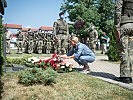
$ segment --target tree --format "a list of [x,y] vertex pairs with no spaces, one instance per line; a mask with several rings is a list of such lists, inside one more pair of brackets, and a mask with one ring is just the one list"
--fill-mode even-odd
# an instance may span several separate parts
[[[86,23],[86,27],[89,27],[90,25],[90,23],[92,23],[100,29],[106,32],[106,33],[110,33],[110,27],[114,26],[113,25],[114,11],[114,0],[64,0],[64,4],[62,5],[61,10],[67,11],[69,15],[68,17],[70,21],[75,22],[79,17],[83,19]],[[85,32],[84,34],[86,34]]]
[[[87,28],[88,27],[90,26],[90,23],[92,23],[97,27],[98,31],[102,30],[102,31],[106,32],[108,36],[109,36],[111,40],[110,42],[110,46],[111,48],[109,50],[108,55],[109,59],[115,61],[113,60],[118,60],[118,56],[116,55],[119,55],[115,53],[118,53],[114,51],[118,51],[116,49],[116,41],[114,35],[114,18],[115,4],[115,0],[64,0],[64,2],[62,6],[61,5],[61,10],[64,11],[66,11],[68,13],[68,17],[70,21],[75,22],[78,18],[82,18],[86,23],[85,23]],[[83,36],[87,36],[86,35],[85,29],[81,29],[83,30],[80,30],[79,35],[85,37]]]
[[[0,0],[0,76],[2,75],[2,66],[4,64],[4,58],[3,58],[3,54],[2,54],[2,47],[4,46],[2,45],[2,37],[3,37],[2,15],[4,15],[4,8],[7,7],[7,3],[6,0]],[[3,14],[1,15],[1,14]],[[0,77],[1,78],[1,77]]]
[[4,59],[2,51],[3,51],[2,48],[3,50],[2,46],[3,47],[2,43],[3,31],[2,20],[2,16],[0,16],[0,75],[2,75],[2,66],[4,63]]
[[101,30],[102,29],[104,32],[108,33],[112,33],[112,29],[111,31],[110,28],[111,30],[114,25],[114,19],[113,21],[114,17],[114,7],[115,9],[114,5],[115,7],[114,3],[115,4],[114,0],[97,0],[97,4],[99,5],[96,5],[96,7],[98,11],[99,15],[100,13],[100,18],[98,24],[97,24]]
[[[99,14],[98,14],[96,9],[95,6],[92,5],[94,4],[92,0],[64,0],[64,3],[61,8],[62,11],[67,11],[69,15],[68,17],[70,21],[75,22],[78,18],[79,20],[79,18],[84,20],[86,23],[86,27],[89,27],[91,22],[94,22],[95,23],[96,18],[98,21],[98,18]],[[86,33],[84,30],[86,29],[81,29],[83,30],[79,30],[82,32],[79,32],[79,35],[85,35]]]

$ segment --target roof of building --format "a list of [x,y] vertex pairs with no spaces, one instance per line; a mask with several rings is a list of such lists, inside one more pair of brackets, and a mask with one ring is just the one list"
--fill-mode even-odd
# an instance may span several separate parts
[[32,32],[38,31],[40,29],[43,31],[53,31],[53,27],[47,26],[41,26],[40,28],[23,28],[22,25],[18,24],[3,24],[4,27],[8,29],[21,29],[23,31],[21,32],[26,32],[30,29],[31,29]]
[[29,28],[22,28],[22,32],[27,32]]
[[35,32],[39,30],[36,28],[30,28],[32,32]]
[[53,27],[44,26],[40,26],[42,27],[38,28],[44,31],[53,31]]
[[22,29],[22,25],[16,24],[4,24],[2,25],[8,29]]

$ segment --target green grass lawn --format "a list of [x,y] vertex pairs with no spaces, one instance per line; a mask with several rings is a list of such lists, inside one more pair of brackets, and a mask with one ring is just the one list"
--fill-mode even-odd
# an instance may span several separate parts
[[104,81],[87,75],[76,72],[71,72],[69,73],[60,73],[58,77],[55,79],[57,80],[56,84],[50,85],[51,86],[38,85],[28,86],[24,86],[18,83],[18,80],[17,73],[9,73],[3,75],[2,80],[4,83],[4,91],[2,94],[2,100],[133,100],[133,91],[131,91],[113,84],[108,83]]
[[15,49],[11,49],[11,54],[6,54],[6,57],[19,57],[28,56],[41,57],[50,57],[52,55],[50,54],[42,54],[44,53],[40,54],[33,53],[31,54],[24,53],[20,54],[17,54],[17,50]]

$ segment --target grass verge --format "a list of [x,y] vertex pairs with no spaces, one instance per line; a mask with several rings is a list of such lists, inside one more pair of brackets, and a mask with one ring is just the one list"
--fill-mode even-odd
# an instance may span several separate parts
[[3,88],[4,92],[2,94],[2,100],[133,100],[133,91],[123,88],[113,84],[111,84],[99,79],[86,75],[76,72],[72,72],[68,73],[63,73],[59,74],[59,75],[56,80],[57,80],[57,83],[49,86],[39,85],[28,86],[24,86],[18,83],[18,76],[17,78],[18,73],[9,73],[3,75],[2,80],[4,82],[4,86]]

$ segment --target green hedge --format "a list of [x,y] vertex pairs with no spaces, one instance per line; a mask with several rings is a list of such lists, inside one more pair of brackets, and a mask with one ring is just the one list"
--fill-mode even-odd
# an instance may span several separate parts
[[56,78],[58,74],[58,73],[52,69],[50,68],[46,68],[48,69],[44,70],[41,68],[33,67],[35,68],[31,69],[25,70],[20,73],[18,77],[19,77],[19,83],[20,83],[27,86],[31,85],[42,84],[46,85],[50,85],[54,83],[56,83],[55,77]]
[[6,59],[6,63],[9,64],[20,64],[25,65],[25,60],[30,57],[32,56],[24,56],[22,57],[7,57]]
[[2,19],[0,14],[0,75],[2,75],[2,67],[4,63],[3,52],[2,54],[3,49],[2,51],[3,44],[2,46],[3,43],[2,42],[3,32]]
[[118,61],[119,60],[118,49],[116,42],[116,38],[114,32],[114,30],[113,30],[111,35],[110,36],[110,44],[108,52],[107,51],[108,59],[111,61]]

